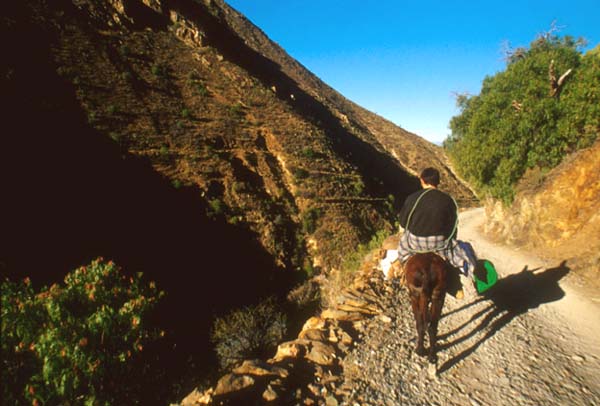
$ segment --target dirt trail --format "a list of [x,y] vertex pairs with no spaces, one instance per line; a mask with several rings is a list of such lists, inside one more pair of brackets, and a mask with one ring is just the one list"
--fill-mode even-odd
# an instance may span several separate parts
[[549,264],[525,252],[498,245],[485,239],[478,231],[484,220],[483,209],[473,209],[460,214],[459,238],[471,242],[480,258],[490,259],[495,265],[501,278],[489,295],[466,298],[460,301],[448,296],[440,326],[440,350],[436,376],[430,375],[427,361],[413,353],[415,338],[414,322],[405,289],[391,289],[384,299],[392,322],[384,324],[379,317],[372,320],[363,335],[363,341],[344,360],[344,387],[351,388],[351,394],[341,404],[353,405],[589,405],[600,406],[600,305],[568,286],[565,276],[570,272],[567,264]]
[[[521,271],[525,267],[538,273],[553,266],[559,267],[561,263],[548,263],[536,257],[530,253],[495,243],[483,237],[480,230],[485,220],[484,209],[478,208],[463,212],[460,216],[460,238],[471,242],[481,257],[491,260],[502,277]],[[564,279],[559,282],[559,286],[565,293],[564,297],[557,301],[547,303],[540,311],[550,317],[556,316],[571,325],[571,329],[584,340],[592,337],[596,352],[600,352],[600,307],[598,303],[600,291],[593,297],[585,297],[583,292],[572,286]],[[568,269],[569,265],[567,261],[565,265]],[[600,370],[597,378],[600,379]],[[556,315],[551,313],[556,311]]]

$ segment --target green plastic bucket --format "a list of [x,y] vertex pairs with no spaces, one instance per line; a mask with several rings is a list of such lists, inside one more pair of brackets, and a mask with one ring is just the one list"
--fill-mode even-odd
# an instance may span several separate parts
[[493,264],[488,260],[482,260],[478,261],[477,268],[478,268],[475,272],[475,284],[477,292],[481,294],[488,290],[496,284],[498,277],[496,270]]

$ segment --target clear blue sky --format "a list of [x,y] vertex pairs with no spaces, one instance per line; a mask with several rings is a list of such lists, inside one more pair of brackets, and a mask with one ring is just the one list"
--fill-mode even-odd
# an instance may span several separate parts
[[291,55],[325,82],[356,103],[433,142],[441,142],[449,133],[449,119],[457,113],[453,92],[478,94],[483,78],[505,69],[502,53],[503,43],[508,42],[512,47],[527,46],[539,34],[549,30],[554,20],[560,29],[559,34],[586,38],[589,42],[588,49],[600,42],[600,0],[541,1],[509,0],[498,2],[471,1],[333,0],[225,0],[233,7],[241,12]]

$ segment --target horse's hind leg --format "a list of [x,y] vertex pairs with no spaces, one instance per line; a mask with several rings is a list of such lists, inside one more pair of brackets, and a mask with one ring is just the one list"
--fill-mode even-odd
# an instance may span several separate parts
[[424,346],[424,337],[426,322],[426,307],[427,303],[422,294],[411,292],[411,304],[413,311],[416,323],[417,335],[417,342],[415,351],[418,355],[422,356],[427,355]]
[[428,358],[429,362],[434,363],[437,361],[436,347],[437,345],[437,336],[438,324],[443,306],[445,297],[445,293],[441,293],[434,292],[432,299],[430,312],[431,311],[428,329],[429,341],[429,351]]

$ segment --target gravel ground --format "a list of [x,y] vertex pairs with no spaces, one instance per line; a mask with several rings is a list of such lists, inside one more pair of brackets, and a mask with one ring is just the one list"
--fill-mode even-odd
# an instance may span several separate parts
[[360,343],[344,358],[344,386],[350,393],[340,404],[353,405],[600,405],[600,314],[597,304],[573,291],[562,279],[570,272],[566,264],[543,264],[540,260],[488,242],[477,232],[483,217],[481,209],[461,213],[460,238],[472,242],[479,256],[494,261],[501,279],[488,296],[467,295],[462,301],[448,295],[439,328],[439,359],[435,371],[427,361],[413,353],[416,331],[406,289],[386,281],[383,302],[392,321],[387,323],[380,317],[371,319],[362,335]]

